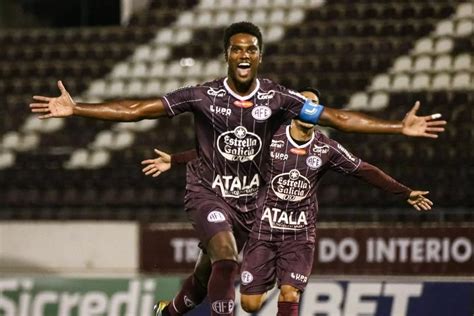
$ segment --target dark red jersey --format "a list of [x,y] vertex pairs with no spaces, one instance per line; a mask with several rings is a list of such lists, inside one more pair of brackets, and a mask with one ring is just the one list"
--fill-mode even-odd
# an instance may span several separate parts
[[242,97],[234,93],[227,84],[226,79],[219,79],[195,87],[183,88],[162,97],[168,115],[172,117],[184,112],[190,112],[194,113],[195,130],[197,142],[197,159],[188,165],[187,184],[187,190],[196,190],[202,186],[212,190],[241,212],[255,210],[257,191],[262,187],[262,180],[261,175],[265,172],[263,168],[269,157],[268,153],[273,135],[281,125],[299,114],[306,99],[298,93],[287,89],[267,79],[257,79],[257,84],[254,90],[249,95]]

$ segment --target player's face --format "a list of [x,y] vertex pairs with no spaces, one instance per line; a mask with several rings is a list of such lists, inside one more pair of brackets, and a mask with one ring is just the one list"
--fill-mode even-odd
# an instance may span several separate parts
[[[319,100],[318,96],[314,93],[309,91],[301,91],[300,93],[311,101],[316,104],[319,104]],[[305,122],[295,119],[296,123],[295,126],[301,129],[311,129],[315,128],[315,125],[310,123]]]
[[261,61],[261,53],[258,44],[258,40],[256,37],[249,34],[241,33],[233,35],[230,39],[226,55],[228,64],[228,75],[235,84],[250,84],[255,80],[258,68]]

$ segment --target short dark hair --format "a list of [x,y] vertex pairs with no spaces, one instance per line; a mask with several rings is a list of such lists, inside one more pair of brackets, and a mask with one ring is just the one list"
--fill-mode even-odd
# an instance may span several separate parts
[[256,37],[258,40],[258,47],[262,53],[263,42],[262,35],[260,30],[255,24],[245,21],[237,22],[232,24],[225,29],[224,34],[224,54],[227,50],[230,42],[230,38],[234,35],[240,33],[249,34]]
[[319,99],[321,95],[320,91],[318,89],[311,87],[305,87],[297,90],[299,91],[297,92],[311,92],[315,94],[318,98]]

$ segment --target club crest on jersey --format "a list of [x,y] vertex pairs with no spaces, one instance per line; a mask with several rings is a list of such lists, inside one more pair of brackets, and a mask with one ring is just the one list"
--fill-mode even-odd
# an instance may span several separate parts
[[233,104],[238,107],[243,108],[248,108],[253,106],[254,105],[252,101],[244,100],[245,101],[235,100]]
[[241,274],[241,283],[244,285],[250,284],[253,280],[254,279],[252,274],[248,271],[243,271]]
[[327,154],[329,151],[329,146],[325,144],[326,145],[319,146],[315,144],[314,144],[312,149],[312,153],[313,152],[320,155],[323,154]]
[[320,157],[316,156],[309,156],[308,158],[307,156],[306,162],[307,166],[311,168],[312,169],[317,169],[322,165],[322,161]]
[[221,89],[217,90],[211,87],[207,90],[207,94],[210,96],[219,97],[224,97],[227,93],[225,89]]
[[311,188],[310,181],[305,177],[301,175],[297,169],[293,169],[286,173],[279,174],[273,178],[271,185],[273,191],[280,199],[288,201],[297,202],[303,200],[308,194]]
[[208,222],[217,223],[219,223],[225,221],[225,216],[222,212],[218,211],[213,211],[209,213],[207,217]]
[[260,106],[256,106],[252,111],[252,115],[256,121],[264,121],[268,119],[271,116],[272,112],[270,108],[270,107],[262,105],[258,105]]
[[257,99],[260,100],[268,100],[273,98],[275,94],[275,91],[273,90],[271,90],[267,92],[258,92],[257,95]]
[[260,151],[262,146],[262,142],[258,135],[254,133],[248,132],[246,128],[242,126],[238,126],[233,131],[229,131],[222,134],[217,138],[217,146],[218,150],[223,157],[228,160],[233,161],[246,162],[254,159],[254,158]]

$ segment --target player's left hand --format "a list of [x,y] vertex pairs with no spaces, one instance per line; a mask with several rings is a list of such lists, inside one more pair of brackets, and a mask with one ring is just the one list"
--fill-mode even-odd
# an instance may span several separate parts
[[444,132],[444,126],[448,123],[444,120],[438,120],[441,118],[441,114],[438,113],[426,116],[417,116],[416,113],[420,106],[420,102],[416,101],[413,107],[405,116],[402,122],[403,123],[402,130],[402,135],[420,137],[437,138],[439,133]]
[[155,153],[159,154],[158,155],[158,158],[154,159],[148,159],[141,162],[142,165],[148,165],[142,169],[142,172],[146,175],[152,175],[152,177],[156,177],[158,176],[163,172],[165,172],[171,168],[171,156],[167,153],[161,151],[157,149],[154,149]]
[[412,191],[407,201],[410,205],[412,205],[415,209],[419,211],[423,210],[428,211],[426,210],[431,210],[433,203],[432,201],[425,197],[425,195],[429,194],[429,191]]

